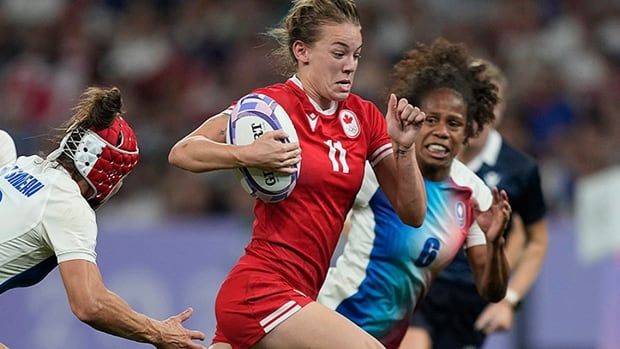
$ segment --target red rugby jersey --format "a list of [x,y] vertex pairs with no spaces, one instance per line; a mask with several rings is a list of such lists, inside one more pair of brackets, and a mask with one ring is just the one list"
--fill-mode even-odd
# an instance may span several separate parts
[[351,207],[362,182],[366,159],[373,165],[392,153],[391,141],[387,133],[385,118],[374,104],[353,94],[327,111],[320,112],[310,100],[302,88],[299,80],[294,76],[283,84],[278,84],[259,89],[253,92],[265,94],[279,103],[288,113],[296,130],[301,148],[301,169],[296,186],[290,196],[281,202],[269,204],[256,200],[252,239],[246,248],[246,256],[242,257],[239,267],[272,271],[279,274],[298,290],[315,299],[324,280],[347,213]]

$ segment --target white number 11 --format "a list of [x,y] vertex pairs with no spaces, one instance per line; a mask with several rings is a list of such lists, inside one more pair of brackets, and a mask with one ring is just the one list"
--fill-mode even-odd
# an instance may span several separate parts
[[346,156],[347,152],[343,147],[340,141],[325,140],[327,141],[323,142],[329,147],[329,151],[328,155],[330,160],[332,164],[332,171],[338,172],[349,173],[349,167],[346,160]]

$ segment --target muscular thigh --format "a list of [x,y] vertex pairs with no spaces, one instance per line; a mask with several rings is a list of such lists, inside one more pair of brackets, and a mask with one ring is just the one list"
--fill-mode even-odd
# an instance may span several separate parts
[[378,341],[341,315],[318,303],[314,302],[307,305],[273,330],[252,348],[257,349],[330,349],[336,348],[351,349],[376,349],[384,348]]

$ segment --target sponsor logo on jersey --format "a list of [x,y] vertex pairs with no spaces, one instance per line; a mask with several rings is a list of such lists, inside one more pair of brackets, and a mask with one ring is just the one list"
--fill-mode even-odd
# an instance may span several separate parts
[[360,133],[360,128],[358,120],[356,115],[353,111],[346,109],[342,109],[339,114],[339,119],[341,123],[343,130],[348,138],[356,138]]
[[2,201],[3,195],[2,191],[0,189],[0,203]]
[[458,201],[455,206],[455,215],[457,223],[460,228],[463,228],[465,225],[465,206],[463,202],[459,201]]

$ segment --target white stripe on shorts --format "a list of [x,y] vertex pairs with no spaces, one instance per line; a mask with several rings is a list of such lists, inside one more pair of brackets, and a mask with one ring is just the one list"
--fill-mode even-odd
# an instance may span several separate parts
[[296,301],[290,300],[282,306],[272,313],[260,321],[260,324],[263,328],[266,333],[267,333],[277,326],[279,324],[284,321],[291,316],[302,307],[295,302]]
[[277,318],[267,326],[265,327],[264,328],[265,333],[268,333],[278,325],[286,320],[302,308],[300,305],[296,304],[296,305],[283,314],[279,317]]

